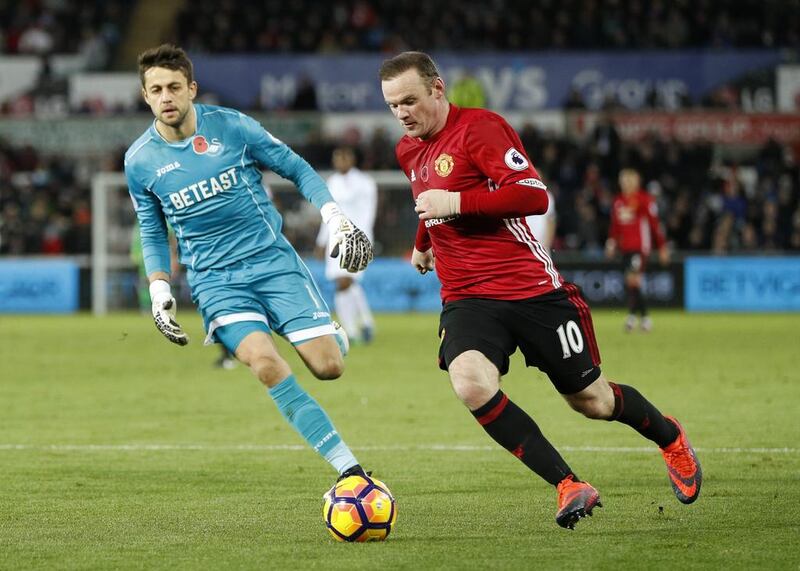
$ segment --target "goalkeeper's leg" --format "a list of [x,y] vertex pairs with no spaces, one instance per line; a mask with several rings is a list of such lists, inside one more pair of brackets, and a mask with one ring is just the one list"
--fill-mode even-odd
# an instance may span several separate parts
[[[297,382],[288,364],[279,354],[272,338],[264,331],[253,331],[245,336],[236,347],[236,356],[251,369],[256,376],[268,389],[269,394],[284,417],[306,441],[309,445],[336,469],[340,474],[357,465],[358,461],[339,435],[328,416],[322,408]],[[329,335],[317,339],[327,339],[332,345],[332,351],[339,359],[333,357],[322,366],[326,373],[340,375],[343,367],[340,352],[333,337]],[[225,343],[227,335],[236,336],[236,330],[240,324],[233,324],[217,330],[217,337]]]

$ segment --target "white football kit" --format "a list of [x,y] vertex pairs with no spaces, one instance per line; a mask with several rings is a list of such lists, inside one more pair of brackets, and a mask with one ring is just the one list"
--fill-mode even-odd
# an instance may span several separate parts
[[[375,221],[377,206],[377,187],[375,181],[367,174],[354,167],[344,174],[336,172],[328,178],[327,183],[328,188],[343,214],[365,233],[371,242],[373,242]],[[337,260],[325,255],[326,263],[326,279],[333,280],[340,277],[347,277],[359,280],[364,272],[351,273],[340,268]],[[324,223],[320,228],[316,243],[321,247],[329,248],[328,242],[329,234]]]

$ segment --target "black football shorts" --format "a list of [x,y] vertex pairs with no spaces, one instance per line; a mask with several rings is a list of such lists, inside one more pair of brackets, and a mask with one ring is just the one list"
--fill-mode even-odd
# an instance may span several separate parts
[[535,366],[548,375],[555,388],[562,394],[573,394],[587,387],[599,377],[601,360],[595,337],[590,310],[577,286],[567,283],[562,288],[541,296],[513,301],[473,298],[449,302],[444,305],[440,318],[439,333],[439,367],[445,371],[459,354],[469,350],[477,350],[495,364],[502,375],[508,372],[510,356],[519,348],[525,358],[526,366]]
[[627,273],[637,273],[644,272],[646,268],[647,257],[638,252],[623,252],[622,256],[624,272]]

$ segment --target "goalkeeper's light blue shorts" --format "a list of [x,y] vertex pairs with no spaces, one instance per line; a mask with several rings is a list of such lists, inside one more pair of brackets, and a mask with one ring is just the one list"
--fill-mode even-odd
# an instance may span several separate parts
[[254,331],[275,332],[295,345],[323,335],[335,334],[329,310],[309,270],[282,234],[268,249],[261,253],[223,268],[186,272],[193,300],[201,313],[207,333],[205,344],[221,342],[233,353],[245,337]]

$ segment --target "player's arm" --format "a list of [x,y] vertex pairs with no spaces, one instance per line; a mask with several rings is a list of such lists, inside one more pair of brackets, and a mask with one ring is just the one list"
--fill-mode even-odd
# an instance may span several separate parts
[[482,120],[469,126],[465,141],[465,149],[475,167],[485,174],[498,187],[493,191],[460,193],[434,189],[421,193],[418,197],[416,210],[421,219],[442,218],[458,215],[510,218],[542,214],[547,211],[549,202],[545,185],[526,157],[519,137],[507,123],[498,118]]
[[251,154],[260,164],[284,178],[293,182],[304,197],[318,208],[329,233],[329,245],[331,257],[339,259],[340,267],[352,273],[364,270],[373,257],[372,245],[364,233],[358,228],[342,213],[323,180],[315,170],[301,157],[282,142],[271,135],[255,120],[241,113],[242,130],[245,142]]
[[606,241],[605,246],[605,254],[608,259],[612,259],[615,257],[617,249],[617,241],[613,238],[609,237]]
[[605,244],[605,251],[606,257],[610,259],[614,257],[616,253],[620,231],[620,230],[617,218],[615,205],[612,203],[609,228],[609,234]]
[[166,223],[157,197],[143,186],[134,174],[134,168],[126,163],[125,170],[129,191],[139,223],[145,269],[148,276],[153,318],[158,329],[168,340],[179,345],[187,345],[188,337],[175,320],[176,310],[176,303],[170,287],[170,250]]
[[[421,220],[463,215],[492,217],[497,218],[512,218],[543,214],[547,211],[549,200],[543,183],[537,178],[528,178],[501,186],[497,190],[490,192],[450,192],[444,189],[433,189],[422,192],[418,197],[415,209]],[[534,184],[542,187],[529,188]]]
[[420,274],[424,274],[435,269],[435,258],[428,230],[425,225],[424,221],[420,220],[417,231],[414,248],[412,252],[411,263],[417,270]]
[[666,240],[658,213],[658,206],[656,201],[651,197],[648,203],[646,214],[650,231],[656,246],[659,252],[659,262],[663,265],[668,265],[670,258],[670,252]]

